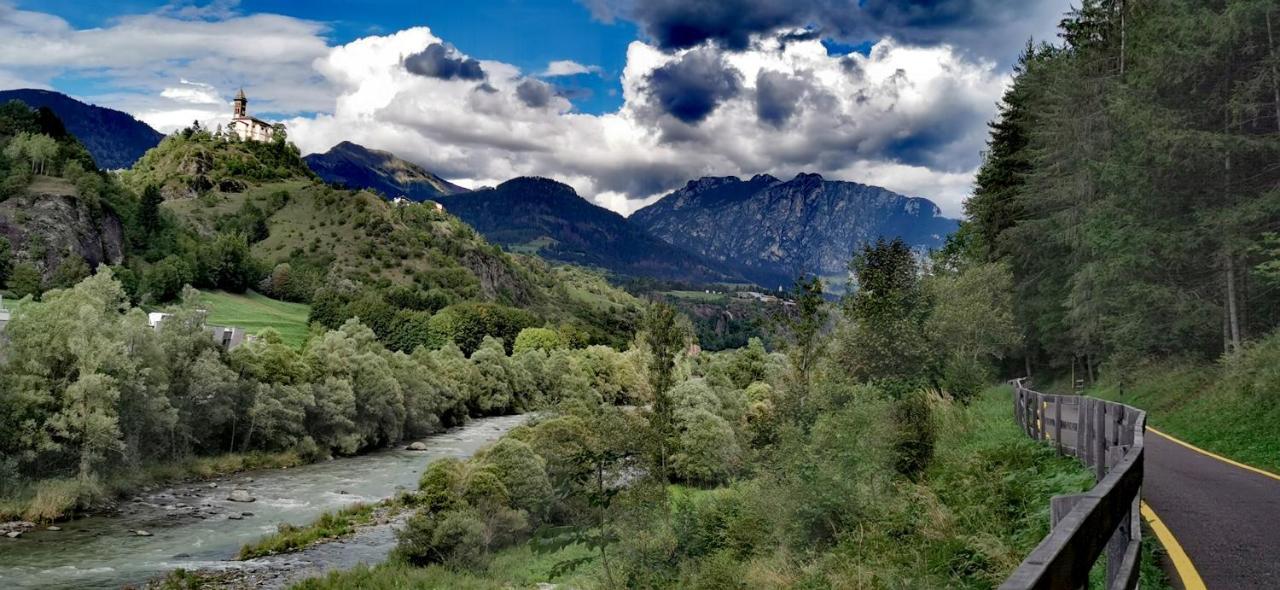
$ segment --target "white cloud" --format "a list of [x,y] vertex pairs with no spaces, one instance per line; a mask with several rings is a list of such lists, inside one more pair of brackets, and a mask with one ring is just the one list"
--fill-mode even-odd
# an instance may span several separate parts
[[161,92],[161,96],[181,103],[185,103],[205,105],[222,104],[229,102],[219,95],[216,89],[211,85],[182,79],[179,86],[173,87],[167,87]]
[[597,66],[590,66],[581,64],[571,60],[557,60],[549,63],[547,68],[540,74],[545,77],[553,77],[568,76],[591,73],[596,74],[601,73],[601,69]]
[[[219,96],[243,85],[250,94],[252,110],[259,112],[295,113],[332,109],[333,95],[325,78],[316,74],[311,63],[331,51],[323,37],[327,27],[320,23],[271,14],[239,15],[232,10],[235,2],[218,2],[202,7],[175,5],[150,14],[122,16],[101,28],[77,29],[60,17],[16,8],[0,1],[0,39],[4,39],[4,50],[0,52],[0,87],[43,87],[62,75],[88,75],[130,90],[83,98],[158,122],[184,120],[179,126],[189,124],[193,104],[213,105],[224,101]],[[230,107],[198,109],[205,117],[228,118]],[[200,80],[204,85],[192,85],[184,80]],[[173,131],[172,126],[161,126],[161,131]]]
[[[229,117],[228,95],[244,85],[254,113],[280,113],[303,152],[323,151],[343,140],[392,151],[464,186],[492,185],[519,175],[547,176],[569,183],[586,198],[625,214],[698,176],[772,174],[785,179],[799,172],[818,172],[830,179],[858,181],[937,201],[946,215],[959,215],[1007,74],[991,63],[944,45],[919,48],[884,38],[866,55],[830,56],[818,40],[779,42],[763,37],[745,51],[721,54],[725,64],[742,76],[738,91],[718,98],[716,108],[694,126],[665,113],[650,89],[652,72],[682,57],[639,41],[631,42],[621,80],[623,106],[602,116],[575,112],[569,100],[559,95],[544,101],[522,101],[515,90],[531,74],[507,63],[481,60],[485,81],[416,76],[404,68],[404,59],[435,43],[448,43],[424,26],[327,47],[319,23],[271,15],[161,13],[124,17],[102,29],[78,30],[56,17],[0,6],[0,34],[9,44],[0,55],[0,85],[11,79],[40,83],[63,73],[93,73],[129,91],[91,97],[96,102],[129,111],[161,130],[172,131],[197,119],[210,126]],[[763,77],[771,82],[770,100],[791,102],[764,120],[755,85]],[[592,72],[592,67],[561,59],[535,75],[552,76]]]
[[[475,83],[413,76],[401,67],[400,58],[441,40],[424,27],[385,36],[367,37],[334,49],[315,66],[339,91],[331,114],[290,120],[291,136],[304,151],[323,151],[343,139],[390,151],[469,185],[491,184],[520,175],[542,175],[565,181],[596,203],[627,214],[689,179],[704,175],[748,175],[765,172],[786,178],[803,171],[819,172],[830,178],[877,184],[910,195],[932,197],[948,215],[959,216],[985,136],[985,125],[1007,80],[992,63],[970,61],[949,47],[913,48],[883,39],[868,56],[832,57],[818,42],[764,43],[752,50],[724,55],[729,65],[743,74],[742,94],[723,103],[697,126],[689,126],[662,112],[648,92],[648,74],[679,57],[638,41],[631,43],[622,80],[624,104],[616,113],[593,115],[571,112],[567,100],[552,109],[531,109],[517,99],[515,89],[523,78],[518,68],[497,62],[483,62],[493,93],[478,90]],[[787,124],[779,127],[760,122],[753,97],[756,74],[762,70],[786,72],[811,87]]]

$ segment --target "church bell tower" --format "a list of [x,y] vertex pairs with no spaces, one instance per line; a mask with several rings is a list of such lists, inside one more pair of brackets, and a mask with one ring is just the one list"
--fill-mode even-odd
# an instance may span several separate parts
[[241,87],[234,100],[234,117],[238,118],[247,117],[247,99],[243,90]]

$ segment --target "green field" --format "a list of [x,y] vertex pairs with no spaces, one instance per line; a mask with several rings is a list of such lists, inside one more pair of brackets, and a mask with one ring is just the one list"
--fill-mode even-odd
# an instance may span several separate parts
[[252,334],[258,334],[266,328],[272,328],[279,332],[284,341],[293,346],[301,346],[305,341],[309,333],[308,317],[310,308],[306,304],[286,302],[272,299],[253,291],[249,291],[242,295],[219,291],[201,292],[200,305],[209,312],[207,319],[209,324],[240,327]]
[[663,292],[663,295],[678,299],[701,302],[714,303],[721,303],[727,300],[729,296],[723,293],[707,293],[703,291],[673,290]]

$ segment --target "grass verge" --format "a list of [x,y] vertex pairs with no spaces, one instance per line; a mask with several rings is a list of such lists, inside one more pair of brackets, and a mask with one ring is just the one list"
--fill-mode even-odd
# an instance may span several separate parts
[[[483,571],[461,571],[438,565],[419,568],[394,559],[376,566],[360,565],[351,570],[331,573],[325,576],[306,580],[293,586],[292,590],[344,590],[354,588],[365,590],[400,590],[410,588],[448,588],[452,590],[491,590],[497,588],[534,588],[550,579],[550,572],[560,562],[592,556],[593,550],[575,545],[554,553],[536,554],[523,544],[495,552]],[[599,564],[591,562],[568,574],[555,578],[553,582],[559,587],[585,589],[602,587],[596,580]]]
[[1280,405],[1274,402],[1274,389],[1268,395],[1256,393],[1248,385],[1250,369],[1240,360],[1228,359],[1214,364],[1172,361],[1151,365],[1129,372],[1124,380],[1109,378],[1087,392],[1091,395],[1132,405],[1147,411],[1149,425],[1197,446],[1240,462],[1280,474]]

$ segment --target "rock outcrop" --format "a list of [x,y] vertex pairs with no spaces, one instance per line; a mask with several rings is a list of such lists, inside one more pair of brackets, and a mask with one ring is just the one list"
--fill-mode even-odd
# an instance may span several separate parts
[[30,187],[23,192],[0,203],[0,235],[10,242],[16,261],[32,263],[48,279],[67,256],[79,256],[93,269],[101,264],[114,265],[122,263],[124,255],[123,230],[119,218],[102,204],[79,197],[71,184],[60,178],[37,177]]

